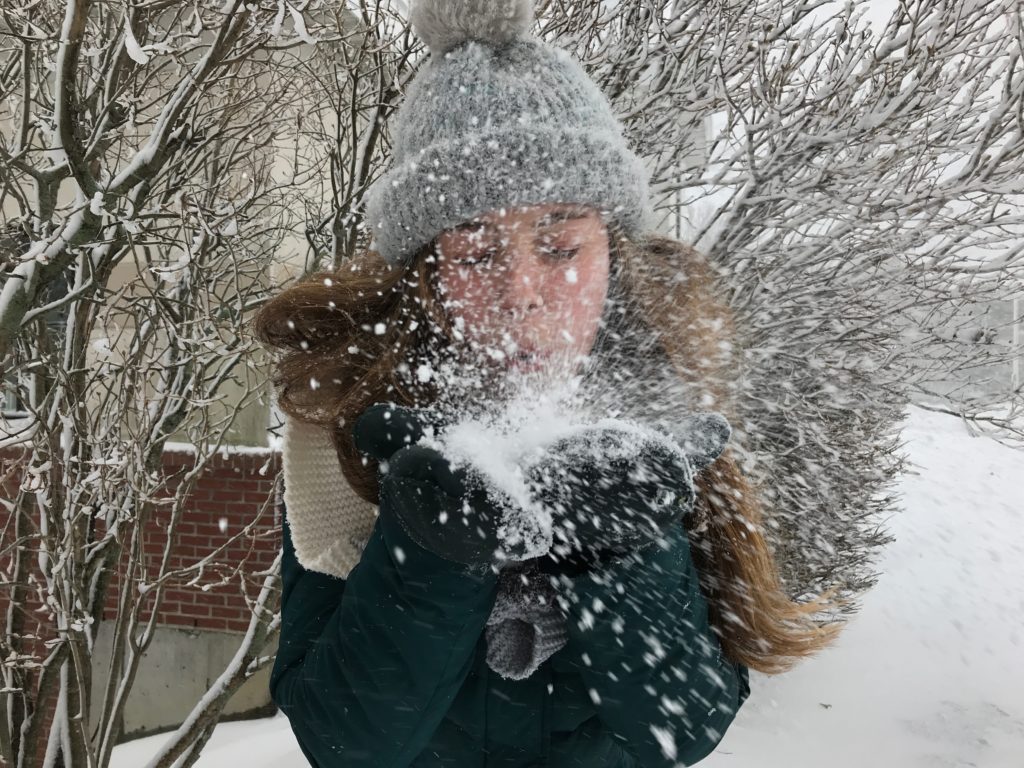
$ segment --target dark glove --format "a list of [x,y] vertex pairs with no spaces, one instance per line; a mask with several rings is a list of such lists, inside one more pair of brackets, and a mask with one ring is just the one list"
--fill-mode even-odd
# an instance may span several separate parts
[[727,421],[717,412],[688,416],[673,431],[672,436],[642,433],[615,426],[589,426],[550,445],[525,473],[534,498],[551,511],[554,522],[554,543],[548,557],[542,559],[541,567],[548,572],[575,573],[618,559],[622,554],[646,547],[661,538],[669,525],[680,520],[692,510],[695,499],[694,474],[713,462],[723,451],[732,431]]
[[464,466],[453,470],[449,461],[435,449],[417,444],[429,427],[423,411],[380,403],[369,407],[356,421],[353,428],[354,445],[361,453],[380,462],[380,514],[395,516],[412,541],[444,558],[465,565],[478,565],[504,562],[507,556],[497,533],[504,511],[503,503],[486,490],[479,474]]

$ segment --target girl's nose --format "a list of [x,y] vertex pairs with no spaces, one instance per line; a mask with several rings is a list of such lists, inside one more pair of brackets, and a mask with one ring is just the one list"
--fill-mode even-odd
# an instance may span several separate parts
[[537,310],[544,305],[543,294],[544,270],[535,248],[527,246],[513,251],[507,264],[503,297],[504,308],[518,316]]

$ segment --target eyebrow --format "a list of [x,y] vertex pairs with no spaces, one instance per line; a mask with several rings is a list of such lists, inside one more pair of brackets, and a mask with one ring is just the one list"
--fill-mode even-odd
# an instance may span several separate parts
[[[577,208],[567,208],[551,212],[543,216],[535,223],[534,228],[541,228],[554,223],[573,220],[585,219],[590,217],[590,211],[583,208],[575,207]],[[457,225],[452,229],[456,231],[461,231],[469,229],[492,228],[491,223],[484,221],[467,221]]]

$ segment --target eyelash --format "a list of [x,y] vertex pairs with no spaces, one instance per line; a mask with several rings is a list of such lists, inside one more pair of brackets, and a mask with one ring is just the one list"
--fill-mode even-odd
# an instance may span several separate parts
[[[558,255],[556,260],[561,261],[568,261],[575,257],[579,250],[579,248],[573,249],[547,249],[546,253],[553,253]],[[463,259],[456,262],[461,265],[473,265],[483,262],[486,256],[488,259],[498,252],[494,248],[484,252],[482,257],[475,259]]]

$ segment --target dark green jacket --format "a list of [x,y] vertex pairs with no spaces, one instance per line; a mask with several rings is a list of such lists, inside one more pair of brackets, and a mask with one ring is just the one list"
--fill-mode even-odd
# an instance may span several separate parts
[[392,519],[379,516],[360,561],[345,580],[303,569],[296,559],[287,518],[284,527],[282,618],[279,648],[270,681],[271,696],[288,718],[304,755],[315,768],[363,767],[554,768],[623,768],[692,765],[708,755],[719,742],[749,693],[748,670],[725,659],[707,621],[707,611],[683,529],[673,532],[670,547],[645,550],[641,561],[620,561],[600,571],[606,585],[587,574],[573,579],[567,618],[569,642],[526,680],[507,681],[486,666],[484,627],[496,595],[497,575],[453,564],[416,545]]

